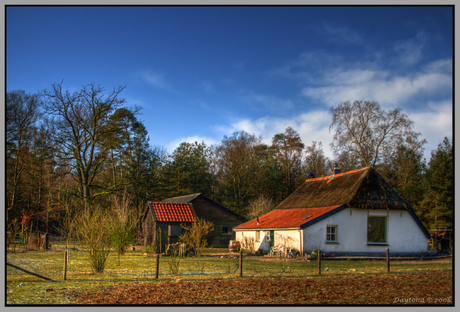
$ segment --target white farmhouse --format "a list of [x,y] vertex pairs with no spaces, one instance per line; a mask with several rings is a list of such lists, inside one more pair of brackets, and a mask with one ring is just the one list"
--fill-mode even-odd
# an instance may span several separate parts
[[250,249],[267,253],[274,246],[295,251],[303,255],[308,254],[313,250],[319,250],[327,255],[349,255],[380,256],[385,254],[388,247],[391,256],[423,255],[428,253],[428,241],[430,235],[414,212],[410,204],[399,195],[378,173],[374,168],[370,167],[343,173],[334,167],[330,176],[305,180],[303,184],[272,211],[234,228],[237,240],[244,244],[251,244]]

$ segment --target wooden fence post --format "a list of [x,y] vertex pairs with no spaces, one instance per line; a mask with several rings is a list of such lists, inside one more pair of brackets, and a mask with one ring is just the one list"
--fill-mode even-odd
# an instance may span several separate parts
[[389,252],[389,248],[386,248],[386,258],[387,272],[390,272],[390,265]]
[[66,276],[67,264],[67,254],[68,252],[66,248],[64,255],[64,267],[63,276],[63,280],[66,280]]
[[243,267],[243,254],[241,248],[240,250],[239,265],[239,271],[240,269],[239,276],[242,277]]
[[322,251],[318,250],[318,273],[320,276],[321,272],[321,252]]
[[159,253],[157,253],[156,256],[156,268],[155,279],[158,279],[159,271]]

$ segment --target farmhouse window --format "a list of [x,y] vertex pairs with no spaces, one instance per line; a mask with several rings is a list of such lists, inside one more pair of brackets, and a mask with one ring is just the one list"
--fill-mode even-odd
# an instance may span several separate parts
[[386,244],[387,242],[387,217],[385,216],[368,216],[368,230],[367,235],[368,243]]
[[329,225],[327,226],[327,230],[326,241],[329,242],[337,242],[337,225]]
[[232,232],[233,228],[230,226],[223,226],[222,231],[223,234],[232,234]]

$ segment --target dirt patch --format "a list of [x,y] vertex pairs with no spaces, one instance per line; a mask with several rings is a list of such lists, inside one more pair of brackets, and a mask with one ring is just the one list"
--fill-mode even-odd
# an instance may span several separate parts
[[320,276],[301,278],[281,278],[277,277],[263,278],[241,278],[237,280],[229,280],[217,279],[205,281],[189,281],[181,279],[166,282],[126,284],[113,288],[78,294],[65,294],[75,296],[76,304],[93,304],[116,305],[122,304],[135,305],[338,305],[384,305],[419,304],[423,305],[438,304],[453,305],[452,288],[452,272],[428,272],[426,273],[401,274],[342,275],[332,276]]

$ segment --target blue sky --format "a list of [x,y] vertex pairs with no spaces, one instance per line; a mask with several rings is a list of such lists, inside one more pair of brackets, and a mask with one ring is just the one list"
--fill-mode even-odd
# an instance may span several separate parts
[[289,126],[296,130],[306,145],[311,145],[312,141],[322,142],[326,155],[333,158],[329,146],[333,138],[328,128],[331,122],[330,108],[346,101],[371,100],[379,102],[385,110],[400,107],[415,123],[415,129],[429,142],[425,145],[427,161],[431,150],[435,149],[445,136],[452,138],[453,106],[452,90],[453,38],[452,8],[428,6],[412,7],[301,6],[291,7],[276,6],[168,7],[161,6],[51,7],[12,6],[6,8],[6,91],[19,90],[34,93],[50,88],[52,83],[64,81],[63,87],[73,92],[90,83],[99,84],[109,91],[120,84],[127,87],[121,94],[128,106],[143,107],[140,118],[147,127],[151,145],[164,146],[170,153],[182,142],[204,141],[208,145],[220,143],[225,135],[230,137],[235,130],[260,135],[268,145],[275,134],[284,132]]

